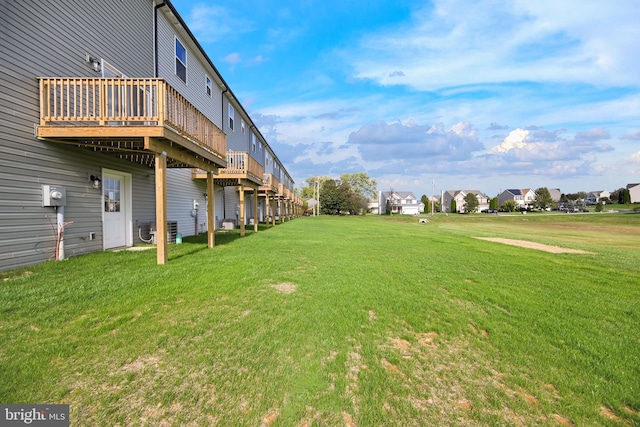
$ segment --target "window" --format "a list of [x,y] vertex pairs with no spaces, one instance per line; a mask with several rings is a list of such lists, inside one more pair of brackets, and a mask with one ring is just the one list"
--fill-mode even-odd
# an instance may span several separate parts
[[256,139],[255,134],[252,134],[252,150],[255,154],[256,150]]
[[243,119],[241,119],[241,133],[244,134],[245,132],[245,123]]
[[229,110],[229,128],[232,130],[234,130],[234,109],[231,104],[228,106]]
[[185,48],[180,41],[176,38],[175,48],[176,62],[176,74],[182,81],[186,83],[187,79],[187,53]]
[[103,185],[104,204],[104,208],[105,212],[120,212],[121,195],[120,184],[120,180],[113,178],[104,178]]
[[212,86],[211,79],[207,76],[205,76],[206,92],[209,97],[211,97],[212,93]]

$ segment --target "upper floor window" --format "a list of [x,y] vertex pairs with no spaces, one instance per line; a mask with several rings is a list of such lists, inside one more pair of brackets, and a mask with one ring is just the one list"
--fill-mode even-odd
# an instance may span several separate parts
[[212,84],[211,80],[207,75],[205,78],[206,92],[209,97],[211,97],[212,93]]
[[232,105],[230,105],[228,106],[229,112],[229,128],[232,130],[234,130],[234,109]]
[[187,79],[187,52],[185,48],[181,42],[176,38],[175,41],[176,70],[176,74],[182,81],[186,83]]
[[245,131],[245,123],[243,119],[241,119],[241,133],[243,133],[244,135]]
[[256,139],[255,134],[252,134],[252,150],[254,154],[256,151]]

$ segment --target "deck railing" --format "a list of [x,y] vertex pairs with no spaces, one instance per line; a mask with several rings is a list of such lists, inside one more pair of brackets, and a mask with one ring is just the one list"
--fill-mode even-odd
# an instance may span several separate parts
[[223,155],[226,150],[226,141],[224,133],[211,121],[172,87],[162,79],[150,78],[39,78],[40,90],[40,125],[46,126],[168,126],[176,132],[219,155]]
[[220,174],[249,174],[259,179],[263,179],[263,166],[261,165],[252,157],[246,152],[236,152],[228,151],[226,155],[227,167],[219,171]]
[[279,183],[278,181],[273,174],[269,173],[264,173],[263,176],[263,187],[270,187],[271,191],[275,191],[278,189]]

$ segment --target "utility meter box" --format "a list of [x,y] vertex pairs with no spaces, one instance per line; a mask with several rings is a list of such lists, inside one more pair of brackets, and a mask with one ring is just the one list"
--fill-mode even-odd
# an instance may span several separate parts
[[53,185],[42,185],[43,195],[43,207],[56,206],[66,206],[66,187]]

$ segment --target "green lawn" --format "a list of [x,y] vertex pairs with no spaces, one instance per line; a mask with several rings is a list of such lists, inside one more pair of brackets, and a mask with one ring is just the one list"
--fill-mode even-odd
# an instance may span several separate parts
[[[183,245],[170,245],[169,264],[157,267],[155,250],[99,253],[0,274],[0,401],[4,403],[70,403],[72,425],[333,426],[640,425],[640,214],[532,215],[471,215],[429,216],[430,224],[419,224],[415,217],[304,217],[242,238],[235,232],[216,235],[216,248],[206,248],[206,236],[185,239]],[[481,240],[476,237],[503,237],[583,250],[589,254],[558,254]]]

